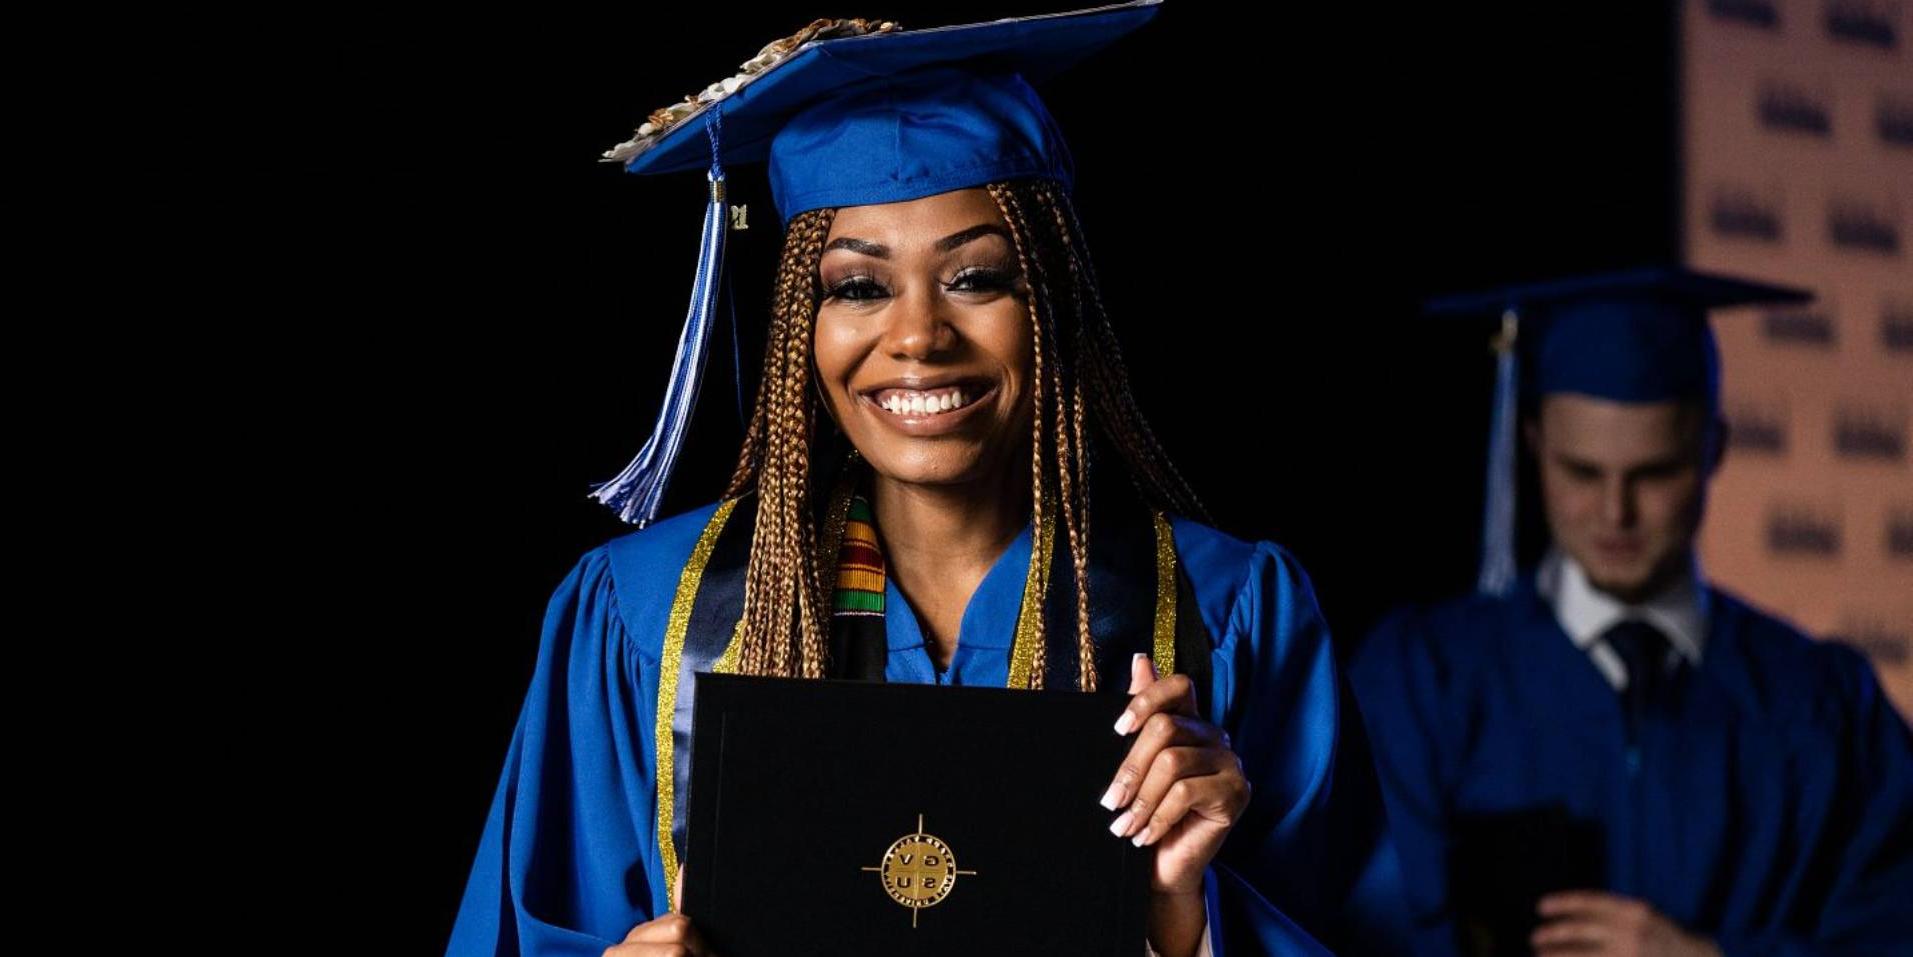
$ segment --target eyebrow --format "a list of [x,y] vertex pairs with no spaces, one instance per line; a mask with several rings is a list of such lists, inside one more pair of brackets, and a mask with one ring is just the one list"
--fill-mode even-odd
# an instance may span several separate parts
[[[1668,456],[1636,463],[1620,471],[1624,475],[1657,474],[1679,470],[1688,464],[1688,456],[1684,453],[1675,453]],[[1605,474],[1613,471],[1601,463],[1580,458],[1566,452],[1558,451],[1554,453],[1555,461],[1573,470]]]
[[1566,452],[1556,451],[1552,457],[1557,463],[1574,471],[1600,473],[1608,471],[1599,463],[1580,458]]
[[[1013,239],[1005,229],[995,223],[982,223],[952,234],[937,241],[934,248],[938,253],[945,253],[987,235],[996,235],[1013,244]],[[841,237],[833,240],[825,247],[825,251],[841,248],[878,258],[889,258],[890,250],[887,246],[865,240],[849,237]]]

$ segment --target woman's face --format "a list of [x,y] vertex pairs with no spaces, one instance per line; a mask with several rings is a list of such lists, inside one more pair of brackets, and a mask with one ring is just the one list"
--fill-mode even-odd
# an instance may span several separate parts
[[996,477],[1029,434],[1032,367],[1028,290],[1008,228],[988,190],[978,186],[903,202],[840,208],[835,215],[819,265],[823,294],[816,316],[814,350],[816,372],[834,418],[879,475],[916,485],[969,483]]

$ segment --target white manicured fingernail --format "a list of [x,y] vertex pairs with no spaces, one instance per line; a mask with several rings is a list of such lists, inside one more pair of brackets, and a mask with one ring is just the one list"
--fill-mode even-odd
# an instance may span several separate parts
[[1119,783],[1112,783],[1101,799],[1100,804],[1108,810],[1114,810],[1121,801],[1123,788]]
[[1132,811],[1126,811],[1113,821],[1110,827],[1111,833],[1119,837],[1123,836],[1134,816]]
[[1150,828],[1146,827],[1136,834],[1132,840],[1132,844],[1138,847],[1143,846],[1150,838],[1152,833]]
[[1132,728],[1134,721],[1132,714],[1126,710],[1119,717],[1114,725],[1114,731],[1120,735],[1126,735]]

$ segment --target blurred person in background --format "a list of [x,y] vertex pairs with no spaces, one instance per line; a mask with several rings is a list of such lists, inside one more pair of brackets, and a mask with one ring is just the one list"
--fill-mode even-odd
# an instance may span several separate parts
[[[1371,735],[1422,943],[1417,952],[1486,954],[1749,955],[1913,952],[1913,738],[1860,653],[1816,640],[1705,579],[1694,551],[1709,482],[1724,453],[1717,353],[1706,311],[1709,307],[1806,298],[1800,292],[1674,269],[1646,269],[1508,289],[1433,303],[1432,313],[1504,316],[1483,567],[1478,593],[1389,615],[1354,654],[1350,676]],[[1551,544],[1537,567],[1516,570],[1514,547],[1516,435],[1524,437],[1535,458]]]

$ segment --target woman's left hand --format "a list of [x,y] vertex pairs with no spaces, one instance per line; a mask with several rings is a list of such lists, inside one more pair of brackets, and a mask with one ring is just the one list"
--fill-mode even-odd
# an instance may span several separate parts
[[1140,653],[1132,660],[1131,701],[1115,727],[1119,734],[1139,733],[1101,803],[1110,810],[1127,808],[1111,825],[1112,832],[1141,846],[1153,845],[1157,848],[1152,890],[1159,894],[1200,894],[1205,869],[1250,801],[1251,788],[1225,731],[1199,717],[1192,681],[1180,673],[1158,681],[1152,661]]

